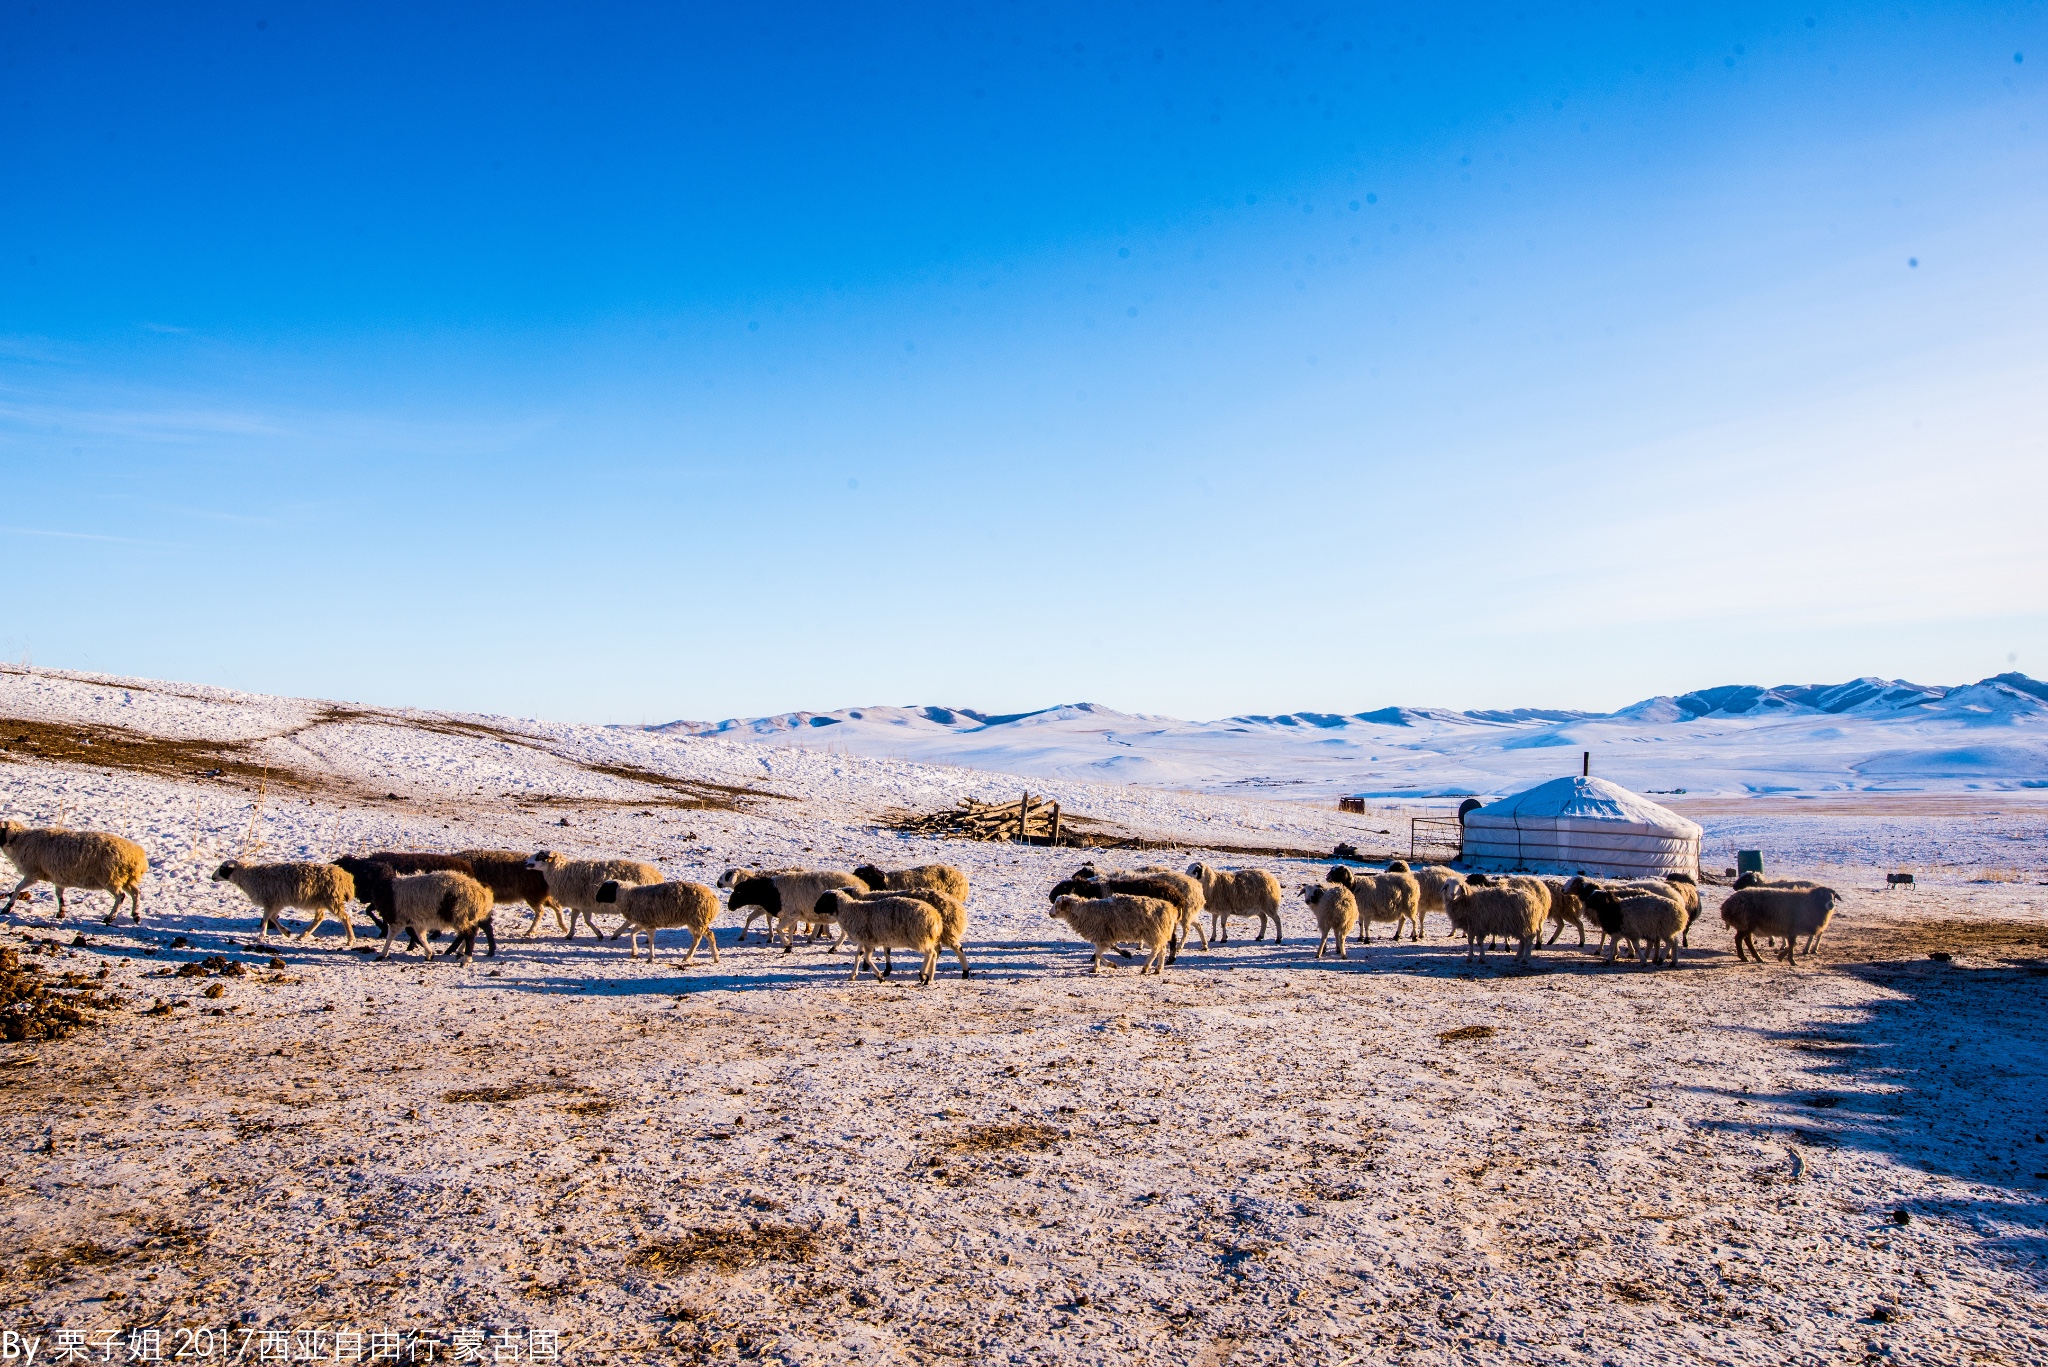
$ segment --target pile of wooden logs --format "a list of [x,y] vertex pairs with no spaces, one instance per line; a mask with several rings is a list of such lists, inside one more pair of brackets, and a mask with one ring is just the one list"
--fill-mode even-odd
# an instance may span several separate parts
[[1041,797],[1033,798],[1027,791],[1016,802],[989,803],[963,798],[954,809],[924,814],[911,814],[889,824],[895,830],[942,837],[1057,845],[1061,839],[1061,817],[1059,803]]

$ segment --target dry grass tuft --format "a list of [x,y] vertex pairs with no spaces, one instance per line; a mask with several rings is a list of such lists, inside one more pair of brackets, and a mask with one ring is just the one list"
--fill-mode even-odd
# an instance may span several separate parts
[[636,1251],[628,1260],[633,1267],[658,1274],[671,1273],[702,1263],[730,1272],[771,1262],[808,1263],[816,1252],[817,1236],[808,1230],[786,1225],[759,1225],[741,1228],[694,1229],[682,1237],[646,1246]]
[[1063,1137],[1062,1132],[1053,1126],[1036,1122],[992,1123],[968,1127],[946,1141],[945,1147],[958,1152],[988,1152],[1017,1147],[1039,1147],[1060,1141]]
[[585,1089],[573,1084],[558,1082],[538,1082],[452,1090],[442,1094],[441,1101],[450,1104],[479,1103],[494,1104],[510,1102],[537,1095],[581,1091]]
[[1437,1033],[1440,1042],[1446,1043],[1491,1038],[1499,1033],[1496,1027],[1485,1025],[1471,1025]]

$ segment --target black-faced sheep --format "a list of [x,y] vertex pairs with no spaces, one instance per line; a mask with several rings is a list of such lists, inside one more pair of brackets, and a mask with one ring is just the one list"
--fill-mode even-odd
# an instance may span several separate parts
[[1758,962],[1763,961],[1753,938],[1758,934],[1786,940],[1785,948],[1776,955],[1784,962],[1791,963],[1799,936],[1807,936],[1806,954],[1812,954],[1822,931],[1827,927],[1840,900],[1837,891],[1817,884],[1800,887],[1754,886],[1733,892],[1721,905],[1721,918],[1734,932],[1739,960],[1753,954]]
[[943,893],[964,905],[969,899],[969,881],[966,874],[956,867],[941,863],[933,863],[901,869],[885,871],[871,864],[858,866],[853,872],[870,890],[904,892],[927,888]]
[[418,942],[423,956],[430,963],[434,956],[432,937],[444,931],[463,947],[462,964],[469,964],[476,931],[489,915],[494,901],[488,889],[467,874],[448,871],[376,876],[377,871],[390,869],[388,865],[372,864],[374,884],[366,890],[364,876],[355,877],[359,895],[368,890],[371,902],[385,912],[387,932],[379,959],[387,959],[402,930]]
[[551,898],[545,876],[538,870],[528,867],[528,855],[511,850],[473,849],[458,852],[455,857],[469,864],[473,876],[490,889],[497,905],[526,904],[533,913],[524,935],[531,937],[543,913],[552,910],[559,931],[568,930],[562,907]]
[[681,966],[688,967],[700,945],[709,940],[712,961],[719,962],[719,953],[712,927],[721,908],[716,891],[698,883],[681,880],[651,884],[629,884],[610,879],[598,887],[594,901],[620,913],[625,921],[612,937],[613,941],[630,931],[629,958],[636,958],[639,935],[645,932],[649,947],[649,963],[653,962],[656,930],[666,928],[685,929],[693,940]]
[[1064,894],[1051,905],[1050,917],[1065,922],[1080,938],[1095,947],[1090,970],[1099,975],[1104,951],[1121,943],[1135,943],[1145,946],[1150,952],[1139,972],[1162,974],[1169,945],[1180,914],[1172,903],[1156,898],[1115,893],[1093,899]]
[[124,897],[128,898],[134,923],[139,923],[139,888],[148,866],[147,853],[136,843],[108,833],[25,827],[9,821],[0,822],[0,850],[7,854],[22,875],[0,912],[10,914],[22,890],[45,881],[55,885],[59,921],[66,913],[65,892],[71,888],[112,893],[113,904],[104,924],[114,923]]
[[821,894],[814,909],[820,916],[829,917],[856,948],[850,982],[855,981],[864,962],[879,983],[884,974],[873,958],[874,949],[904,948],[922,955],[919,985],[929,985],[934,979],[943,924],[942,912],[929,901],[907,893],[869,894],[864,886],[858,890],[830,889]]
[[1674,896],[1625,885],[1604,888],[1577,877],[1572,882],[1572,891],[1598,921],[1609,940],[1605,960],[1612,964],[1622,940],[1630,941],[1634,957],[1648,964],[1662,963],[1667,947],[1672,965],[1677,966],[1685,920],[1684,903]]
[[[413,874],[438,871],[458,873],[471,877],[476,877],[474,866],[463,856],[437,852],[384,850],[376,851],[365,857],[369,863],[386,865],[398,874]],[[475,935],[480,930],[487,939],[487,957],[494,957],[496,951],[494,917],[487,916],[480,924],[467,932],[466,954],[473,952]]]
[[779,934],[785,942],[785,953],[792,952],[797,928],[808,925],[814,938],[824,930],[838,924],[822,902],[826,892],[869,892],[864,881],[850,874],[834,871],[787,870],[770,873],[747,872],[735,882],[728,900],[731,909],[753,908],[745,924],[751,924],[754,913],[766,913],[774,918],[769,937],[771,944]]
[[1486,940],[1494,936],[1517,941],[1516,963],[1529,965],[1532,949],[1547,916],[1547,899],[1525,885],[1473,885],[1446,885],[1443,895],[1446,914],[1455,932],[1466,935],[1468,966],[1476,949],[1483,960]]
[[1273,874],[1262,870],[1223,871],[1198,861],[1188,867],[1186,873],[1201,883],[1206,907],[1212,919],[1212,938],[1218,943],[1227,943],[1228,920],[1232,917],[1258,917],[1260,927],[1254,941],[1263,940],[1268,917],[1272,919],[1276,944],[1284,943],[1280,912],[1282,896],[1281,884]]
[[551,850],[540,850],[527,860],[527,867],[540,873],[546,881],[549,895],[569,912],[568,938],[574,938],[579,915],[599,939],[603,936],[595,921],[597,891],[605,882],[615,881],[637,885],[656,884],[665,880],[659,868],[645,862],[625,859],[572,859]]
[[1350,886],[1326,881],[1322,884],[1304,884],[1299,888],[1303,898],[1313,912],[1319,932],[1316,954],[1318,960],[1325,958],[1325,946],[1333,933],[1336,940],[1336,955],[1341,959],[1347,958],[1346,938],[1359,926],[1360,916],[1358,903]]
[[231,883],[261,909],[257,940],[262,940],[285,909],[298,909],[313,914],[310,924],[295,938],[306,940],[329,913],[342,920],[346,933],[346,946],[353,949],[356,938],[347,908],[356,891],[350,872],[330,863],[293,862],[252,865],[229,860],[218,866],[210,881]]

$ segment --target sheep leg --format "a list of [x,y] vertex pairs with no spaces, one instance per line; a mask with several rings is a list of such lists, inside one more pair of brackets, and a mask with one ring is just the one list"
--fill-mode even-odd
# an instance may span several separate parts
[[59,883],[56,887],[57,915],[56,919],[60,921],[64,918],[66,912],[65,893],[65,887]]
[[951,949],[960,963],[961,977],[964,981],[971,976],[967,958],[964,952],[964,945],[956,942],[946,947]]
[[9,894],[5,907],[0,909],[0,914],[11,913],[17,899],[22,891],[26,888],[41,881],[34,873],[24,876]]
[[919,982],[921,986],[929,986],[935,978],[938,959],[938,947],[934,945],[925,951]]
[[1191,930],[1199,938],[1203,952],[1208,952],[1210,945],[1209,940],[1198,917],[1191,914],[1184,921],[1183,938],[1184,944],[1187,931]]
[[891,946],[884,945],[884,968],[879,976],[884,979],[889,978],[893,973],[893,958]]
[[1091,974],[1099,976],[1102,965],[1102,946],[1096,946],[1093,954],[1091,970]]
[[302,943],[309,938],[325,917],[326,911],[324,907],[316,907],[312,909],[312,918],[307,927],[295,937],[295,942]]
[[1586,942],[1586,937],[1584,925],[1582,920],[1573,922],[1578,934],[1578,943],[1579,947],[1583,948]]

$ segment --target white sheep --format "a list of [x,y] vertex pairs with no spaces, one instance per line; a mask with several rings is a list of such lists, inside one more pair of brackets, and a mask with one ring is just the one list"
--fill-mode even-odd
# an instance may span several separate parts
[[1413,924],[1413,938],[1418,941],[1422,935],[1421,892],[1420,883],[1412,873],[1404,869],[1378,874],[1337,866],[1330,871],[1328,879],[1331,884],[1345,886],[1353,892],[1359,913],[1357,932],[1361,944],[1370,943],[1370,926],[1374,923],[1393,923],[1393,938],[1398,942],[1403,924]]
[[1227,942],[1227,922],[1230,917],[1259,918],[1259,929],[1254,941],[1263,939],[1267,918],[1272,919],[1276,944],[1283,943],[1280,912],[1282,896],[1281,885],[1275,876],[1263,870],[1223,871],[1198,861],[1185,871],[1202,885],[1205,904],[1212,918],[1212,938],[1219,943]]
[[654,959],[655,932],[662,928],[685,929],[693,939],[681,966],[688,967],[700,945],[709,940],[712,962],[719,962],[719,950],[711,927],[721,908],[716,892],[700,883],[679,881],[634,885],[611,880],[599,885],[595,901],[617,911],[625,918],[620,928],[610,937],[614,940],[630,931],[629,958],[637,958],[637,940],[643,931],[648,939],[650,964]]
[[329,913],[343,921],[347,947],[353,948],[356,938],[347,906],[356,893],[354,879],[348,871],[330,863],[294,862],[248,865],[232,860],[219,865],[210,881],[231,883],[261,909],[257,940],[262,940],[286,908],[311,912],[313,920],[296,938],[305,941]]
[[1444,912],[1444,893],[1447,886],[1464,884],[1465,876],[1445,866],[1431,864],[1408,870],[1417,881],[1419,893],[1417,912],[1418,923],[1423,922],[1429,912]]
[[1567,880],[1545,878],[1544,882],[1550,896],[1549,919],[1553,928],[1546,944],[1553,946],[1567,924],[1575,928],[1578,934],[1578,946],[1583,947],[1586,941],[1583,905],[1575,894],[1571,892]]
[[1445,911],[1454,931],[1465,934],[1467,941],[1466,963],[1470,964],[1475,948],[1483,960],[1486,939],[1496,936],[1517,941],[1516,963],[1530,964],[1532,947],[1547,916],[1547,898],[1521,884],[1478,886],[1459,884],[1446,886],[1443,892]]
[[[1158,898],[1174,905],[1179,913],[1166,964],[1172,965],[1191,930],[1206,953],[1211,945],[1200,919],[1206,907],[1202,882],[1182,872],[1155,865],[1144,865],[1128,872],[1103,872],[1091,863],[1076,871],[1074,877],[1056,884],[1049,894],[1049,901],[1070,893],[1084,897],[1097,897],[1113,892]],[[1120,946],[1117,953],[1129,957]]]
[[821,916],[829,916],[856,949],[850,982],[856,981],[863,962],[879,983],[884,973],[873,960],[874,949],[904,948],[922,955],[919,985],[929,985],[935,977],[939,945],[944,929],[942,914],[930,901],[905,893],[862,895],[868,891],[863,887],[857,891],[846,889],[827,890],[820,896],[816,910]]
[[1319,932],[1316,954],[1318,960],[1325,958],[1325,945],[1333,933],[1336,940],[1336,955],[1341,959],[1347,958],[1347,938],[1359,925],[1360,915],[1358,903],[1351,888],[1344,885],[1327,882],[1323,884],[1303,884],[1300,889],[1304,900],[1313,911]]
[[113,905],[104,923],[111,925],[117,917],[124,896],[129,900],[133,921],[139,924],[139,889],[148,867],[147,853],[136,843],[108,833],[25,827],[10,821],[0,821],[0,846],[21,873],[20,882],[12,889],[0,914],[10,914],[22,890],[44,881],[55,885],[59,921],[66,914],[65,891],[69,888],[112,893]]
[[[889,896],[905,896],[924,901],[940,913],[941,923],[939,948],[952,950],[960,966],[960,974],[963,979],[972,976],[964,947],[964,937],[968,921],[967,909],[961,901],[945,892],[933,887],[916,887],[897,892],[888,891],[848,892],[843,894],[865,900]],[[884,977],[893,969],[889,947],[884,945]]]
[[463,942],[462,964],[470,963],[474,933],[490,916],[495,901],[489,889],[469,875],[448,871],[432,871],[424,873],[392,876],[389,880],[390,914],[384,946],[378,959],[388,958],[402,931],[411,931],[417,938],[425,961],[433,960],[432,935],[444,931]]
[[1095,899],[1063,894],[1051,905],[1050,917],[1065,922],[1080,938],[1094,946],[1091,971],[1099,975],[1105,951],[1121,943],[1138,943],[1151,951],[1139,972],[1163,975],[1164,961],[1180,916],[1175,905],[1157,898],[1112,893]]
[[1832,888],[1811,884],[1799,887],[1756,885],[1735,891],[1721,904],[1721,918],[1734,932],[1739,960],[1745,958],[1745,946],[1759,963],[1763,960],[1753,938],[1758,934],[1786,940],[1785,948],[1776,954],[1783,962],[1792,963],[1799,936],[1808,937],[1804,953],[1811,955],[1823,930],[1827,927],[1841,898]]
[[617,881],[636,885],[655,884],[665,881],[661,870],[646,862],[622,859],[575,860],[550,850],[540,850],[527,860],[526,867],[541,873],[546,880],[548,895],[568,912],[569,926],[566,938],[574,938],[579,915],[599,939],[604,938],[595,921],[598,889],[607,881]]

